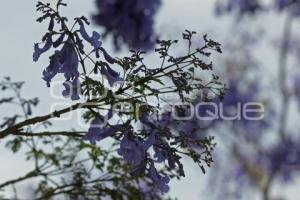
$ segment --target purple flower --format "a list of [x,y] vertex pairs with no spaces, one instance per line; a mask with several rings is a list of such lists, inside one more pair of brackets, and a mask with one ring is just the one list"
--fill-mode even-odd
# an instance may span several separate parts
[[43,78],[47,83],[48,87],[50,84],[51,80],[55,77],[57,73],[63,73],[66,80],[67,81],[73,80],[78,78],[79,77],[78,66],[78,56],[75,48],[73,43],[72,43],[71,39],[68,39],[64,44],[64,45],[60,51],[55,51],[54,56],[53,54],[50,58],[50,63],[48,67],[43,71]]
[[154,120],[151,114],[151,117],[150,115],[146,113],[142,113],[140,119],[141,122],[148,127],[152,129],[155,129],[156,127],[155,123],[159,121],[158,120]]
[[62,67],[61,67],[59,72],[64,74],[64,75],[67,81],[68,80],[78,77],[79,75],[78,69],[79,61],[78,57],[74,44],[70,38],[65,42],[65,43],[61,51],[60,52],[61,56],[60,61]]
[[149,172],[149,176],[156,185],[159,190],[163,193],[165,193],[169,191],[169,187],[168,184],[170,180],[168,176],[161,176],[157,171],[155,167],[153,162],[152,161],[150,167]]
[[105,121],[106,121],[112,118],[113,114],[113,110],[109,110],[108,114],[106,115],[105,119],[100,116],[95,117],[95,119],[93,119],[88,130],[88,133],[84,136],[83,140],[88,140],[91,144],[95,145],[97,141],[100,141],[106,138],[107,137],[114,135],[115,133],[121,129],[124,126],[119,124],[110,126],[109,125],[105,126],[103,125]]
[[39,44],[35,43],[34,46],[33,61],[37,62],[40,56],[51,48],[52,44],[52,38],[50,37],[48,37],[46,41],[46,42],[42,48],[39,47]]
[[63,44],[64,39],[66,34],[64,33],[62,33],[53,43],[53,47],[56,48],[62,44]]
[[101,119],[97,118],[95,118],[91,123],[90,127],[87,134],[85,135],[83,139],[86,140],[88,140],[91,144],[95,145],[97,141],[100,141],[104,139],[113,135],[123,127],[121,125],[117,125],[110,127],[101,127],[101,123],[102,123]]
[[117,61],[115,59],[110,56],[104,48],[100,47],[99,49],[101,50],[104,56],[105,60],[111,64],[113,64]]
[[157,144],[156,144],[153,149],[154,149],[155,152],[154,157],[158,159],[155,161],[160,162],[164,162],[168,157],[168,155],[166,149],[170,147],[166,144],[162,144],[165,146],[162,146],[158,147]]
[[291,6],[289,5],[293,2],[290,0],[277,0],[275,1],[276,5],[280,11],[281,11],[288,6]]
[[105,27],[106,30],[105,35],[112,33],[116,49],[120,48],[121,41],[125,42],[129,47],[139,50],[148,50],[154,47],[155,41],[157,37],[154,32],[154,16],[158,9],[161,3],[161,0],[125,0],[127,1],[120,0],[116,0],[112,1],[108,0],[97,0],[98,14],[93,16],[94,22],[99,25]]
[[79,30],[82,37],[94,47],[94,49],[99,49],[101,47],[102,43],[100,40],[101,37],[100,34],[95,31],[93,31],[92,36],[89,36],[86,31],[84,25],[84,23],[80,20],[79,22],[80,26],[80,30]]
[[[222,105],[222,108],[218,109],[222,111],[223,116],[227,117],[236,116],[240,116],[240,118],[235,120],[231,120],[232,125],[236,128],[241,130],[245,135],[248,139],[257,140],[263,134],[265,129],[269,127],[272,119],[272,117],[265,117],[260,120],[249,120],[249,117],[256,117],[257,113],[247,113],[247,115],[243,114],[243,109],[238,109],[238,106],[241,106],[241,108],[248,103],[253,102],[259,102],[258,96],[260,91],[259,82],[252,83],[246,87],[245,91],[241,90],[240,86],[242,82],[236,79],[229,80],[229,89],[225,96],[223,101],[221,101]],[[224,122],[221,118],[218,122]],[[269,113],[265,113],[266,116]],[[271,112],[273,111],[268,111]]]
[[54,56],[53,54],[50,58],[50,62],[49,66],[45,69],[43,71],[43,77],[42,77],[46,82],[48,87],[50,87],[50,83],[52,79],[53,78],[54,78],[59,71],[62,66],[61,67],[60,58],[60,53],[59,51],[55,51]]
[[108,64],[104,63],[102,63],[101,67],[101,71],[100,69],[102,75],[106,78],[110,86],[113,87],[116,82],[124,81],[122,80],[124,79],[120,77],[120,73],[117,72],[112,69]]
[[300,144],[299,140],[295,140],[291,138],[286,138],[285,140],[281,141],[278,142],[278,144],[269,149],[263,156],[260,156],[266,161],[268,169],[272,173],[278,173],[281,177],[285,178],[287,177],[291,177],[291,174],[296,171],[299,171],[300,167]]
[[79,95],[83,94],[82,93],[82,91],[80,86],[80,82],[78,78],[77,77],[72,81],[65,81],[63,84],[65,88],[66,89],[62,92],[63,96],[67,98],[67,97],[71,97],[72,100],[76,100],[80,99],[80,97]]
[[118,154],[122,156],[123,156],[124,159],[131,164],[136,166],[140,164],[142,162],[146,160],[146,149],[144,148],[144,144],[143,140],[137,137],[125,135],[122,140],[120,146],[120,147],[118,150]]
[[102,132],[103,134],[103,130],[101,126],[101,124],[104,122],[98,117],[97,117],[93,120],[92,121],[88,130],[88,132],[84,137],[83,139],[86,140],[88,140],[91,144],[95,145],[96,143],[96,141],[101,141],[99,140],[103,139]]

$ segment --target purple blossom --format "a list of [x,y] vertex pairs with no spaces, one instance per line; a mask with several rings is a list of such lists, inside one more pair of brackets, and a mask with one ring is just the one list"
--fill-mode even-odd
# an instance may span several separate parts
[[100,117],[95,117],[97,118],[93,119],[88,130],[88,133],[85,135],[83,139],[85,140],[89,140],[90,143],[94,145],[96,144],[96,141],[100,141],[101,139],[106,138],[102,136],[103,130],[101,126],[101,125],[103,122]]
[[50,87],[50,83],[53,78],[54,78],[61,68],[62,67],[60,61],[60,53],[59,51],[55,51],[54,56],[53,54],[50,58],[50,62],[49,66],[45,69],[43,71],[43,80],[47,81],[46,82],[48,87]]
[[90,127],[87,134],[85,135],[83,139],[86,140],[88,140],[91,144],[95,145],[97,141],[100,141],[104,139],[113,135],[122,128],[122,125],[117,125],[110,127],[103,127],[101,126],[102,122],[100,118],[95,118],[91,123]]
[[91,144],[95,145],[97,141],[100,141],[108,137],[113,135],[123,127],[124,126],[119,124],[115,125],[108,125],[104,126],[104,122],[112,118],[113,114],[113,112],[114,111],[110,110],[109,111],[105,118],[103,118],[100,116],[96,116],[95,119],[93,119],[88,130],[88,133],[84,136],[84,140],[88,140]]
[[157,171],[155,167],[153,162],[152,161],[150,167],[149,172],[149,176],[156,185],[159,190],[163,193],[165,193],[169,191],[169,187],[168,184],[170,180],[168,176],[161,176]]
[[155,161],[160,162],[165,162],[163,161],[168,160],[171,168],[173,168],[175,167],[174,160],[172,156],[172,153],[170,147],[167,143],[162,142],[161,140],[157,139],[155,144],[153,148],[155,153],[154,156],[157,160]]
[[115,59],[110,56],[104,48],[100,47],[99,49],[100,49],[104,56],[105,60],[111,64],[113,64],[117,61]]
[[132,136],[125,135],[122,140],[120,146],[120,147],[118,150],[118,154],[122,156],[123,156],[124,159],[131,164],[136,166],[140,164],[142,162],[146,160],[146,150],[144,144],[144,142],[140,138]]
[[106,28],[105,34],[112,34],[113,36],[114,42],[116,49],[119,49],[122,41],[126,43],[130,47],[139,50],[147,50],[152,49],[154,45],[157,37],[154,31],[154,16],[158,9],[161,3],[161,0],[129,0],[125,1],[121,0],[116,0],[112,1],[108,0],[97,0],[96,3],[97,3],[98,13],[93,16],[94,22],[99,25]]
[[61,51],[60,50],[61,57],[60,61],[61,65],[60,73],[63,73],[66,80],[69,80],[75,78],[79,76],[78,68],[79,62],[78,55],[75,48],[74,44],[70,38],[65,42],[65,43]]
[[78,66],[78,56],[74,46],[70,38],[64,44],[63,48],[59,51],[55,51],[54,56],[53,54],[50,58],[50,63],[48,67],[43,71],[43,78],[47,83],[48,87],[50,85],[51,79],[55,77],[57,73],[63,73],[65,78],[66,78],[66,81],[69,81],[73,79],[77,79],[79,77]]
[[151,114],[151,116],[146,113],[142,113],[140,119],[141,122],[148,127],[152,129],[155,129],[157,125],[159,120],[158,119],[154,120],[152,116]]
[[[76,37],[70,36],[64,41],[65,36],[69,34],[65,22],[67,18],[63,18],[59,20],[55,20],[52,16],[48,28],[49,32],[44,36],[43,41],[47,40],[43,47],[39,47],[39,44],[35,44],[34,47],[33,60],[37,61],[42,54],[49,50],[53,46],[55,49],[62,45],[64,46],[59,50],[55,50],[54,54],[50,56],[50,63],[43,72],[43,79],[47,82],[47,86],[50,87],[51,80],[59,73],[63,73],[66,80],[63,84],[65,88],[62,94],[66,97],[69,96],[73,100],[79,99],[79,95],[81,92],[77,84],[79,81],[79,72],[78,68],[79,64],[79,57],[78,53],[84,53],[83,49],[84,47],[81,39],[77,33],[79,31],[76,31],[72,34]],[[91,44],[95,49],[100,49],[101,45],[100,36],[97,32],[93,32],[92,36],[89,36],[85,29],[83,22],[79,20],[80,29],[79,32],[84,40]],[[112,69],[106,69],[106,75],[111,76],[110,79],[114,78],[114,80],[118,78]],[[53,30],[56,21],[61,24],[61,33],[54,34],[52,33],[57,33]],[[57,38],[53,41],[54,35],[58,35]],[[105,52],[105,57],[109,58],[107,52]],[[79,52],[76,52],[78,48]]]
[[[272,117],[270,118],[266,117],[260,120],[249,120],[248,116],[249,117],[254,117],[258,113],[254,113],[250,116],[248,112],[246,117],[243,113],[243,109],[237,109],[238,103],[242,108],[246,104],[250,102],[260,102],[258,97],[260,90],[259,86],[259,82],[251,83],[253,84],[248,85],[243,92],[239,86],[240,86],[242,82],[236,79],[229,80],[229,89],[221,103],[222,103],[222,108],[223,116],[229,117],[238,115],[242,118],[232,121],[232,125],[236,128],[241,130],[249,140],[250,139],[256,140],[261,137],[265,129],[269,127],[272,119]],[[222,118],[221,120],[217,120],[222,123]],[[239,110],[242,113],[238,113]]]
[[80,86],[80,82],[78,78],[77,77],[72,81],[65,81],[63,84],[65,88],[66,89],[62,92],[63,96],[67,98],[67,97],[71,97],[72,100],[76,100],[80,99],[80,97],[79,95],[83,94],[82,93],[82,91]]
[[42,48],[39,47],[39,44],[35,43],[34,46],[33,61],[37,62],[40,56],[51,48],[52,44],[52,38],[50,37],[48,37],[46,41],[46,42]]
[[66,34],[64,33],[62,33],[53,43],[53,47],[56,48],[62,44],[63,44],[64,39]]
[[106,78],[110,86],[113,87],[115,83],[122,81],[123,81],[123,78],[120,77],[120,73],[117,72],[112,69],[108,64],[104,63],[102,63],[101,68],[100,70],[102,75]]
[[277,145],[275,145],[262,155],[260,156],[265,162],[270,173],[276,173],[284,179],[282,180],[290,180],[292,176],[291,176],[293,172],[298,171],[300,170],[300,144],[299,140],[290,138],[286,138],[286,139],[279,141]]
[[[236,170],[237,175],[228,177],[228,179],[234,178],[236,182],[240,185],[249,180],[247,177],[249,169],[246,169],[245,163],[251,164],[247,166],[253,170],[257,170],[258,175],[260,175],[255,178],[260,178],[264,175],[273,176],[280,179],[284,182],[288,182],[293,181],[293,176],[294,172],[299,172],[300,168],[300,143],[299,139],[294,139],[287,137],[282,140],[280,140],[274,145],[263,150],[262,149],[255,154],[247,157],[240,155],[240,161],[238,165]],[[237,148],[236,151],[240,151]]]
[[95,31],[93,31],[92,36],[89,36],[87,33],[83,22],[80,20],[79,22],[80,26],[80,30],[79,30],[81,35],[83,38],[85,40],[91,44],[94,48],[95,49],[99,49],[101,47],[102,43],[100,40],[101,37],[100,34]]
[[290,0],[275,0],[276,5],[280,11],[281,11],[287,7],[291,5],[292,1]]

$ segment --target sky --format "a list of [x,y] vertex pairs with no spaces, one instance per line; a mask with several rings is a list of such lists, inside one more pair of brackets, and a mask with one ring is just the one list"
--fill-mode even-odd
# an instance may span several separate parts
[[[11,76],[14,80],[26,82],[24,93],[24,97],[33,97],[38,96],[42,102],[35,111],[36,115],[49,113],[51,105],[57,103],[57,99],[51,97],[49,90],[41,78],[42,71],[47,64],[47,56],[44,56],[39,62],[35,63],[32,61],[33,45],[35,42],[39,41],[46,28],[45,26],[35,22],[38,15],[35,11],[35,5],[37,1],[29,1],[12,0],[2,2],[0,10],[0,22],[1,26],[0,39],[0,77],[7,76]],[[209,33],[210,37],[222,43],[223,36],[232,26],[231,22],[228,18],[222,19],[213,17],[213,5],[216,0],[164,0],[163,5],[158,15],[156,28],[161,35],[165,37],[181,37],[181,34],[185,29],[194,30],[201,34]],[[202,174],[201,170],[190,161],[186,160],[185,163],[186,178],[179,181],[172,181],[171,186],[171,196],[176,197],[180,200],[190,199],[189,200],[210,199],[203,192],[206,188],[205,182],[206,176]],[[31,167],[28,163],[24,161],[24,157],[21,153],[17,154],[13,154],[4,149],[4,142],[0,142],[0,157],[1,161],[0,168],[0,182],[23,175]],[[63,13],[71,18],[84,15],[88,17],[95,9],[93,0],[75,1],[67,0],[68,6]],[[58,123],[59,128],[68,128],[76,126],[71,121],[68,123]],[[111,43],[105,42],[104,46],[112,51]],[[9,110],[4,111],[0,110],[2,115],[9,114]],[[99,27],[91,27],[97,30]],[[290,193],[296,192],[292,189]],[[268,62],[272,63],[271,58]]]

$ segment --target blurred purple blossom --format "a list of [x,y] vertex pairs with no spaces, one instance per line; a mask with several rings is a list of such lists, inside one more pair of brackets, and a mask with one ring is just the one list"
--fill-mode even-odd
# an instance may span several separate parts
[[[262,120],[252,120],[248,119],[248,117],[255,117],[255,113],[249,116],[249,112],[246,117],[242,112],[244,111],[236,109],[239,103],[242,107],[246,104],[251,102],[260,103],[259,97],[260,91],[261,93],[259,80],[250,84],[243,90],[239,87],[243,84],[242,80],[233,79],[229,81],[229,89],[222,102],[223,108],[223,115],[229,117],[238,114],[241,116],[241,119],[232,121],[232,125],[238,130],[242,131],[248,139],[252,139],[256,140],[260,138],[265,130],[270,127],[270,123],[271,119],[267,118],[263,118]],[[239,110],[241,113],[237,113]]]
[[298,0],[275,0],[275,4],[279,11],[286,11],[290,12],[292,16],[296,17],[300,16],[300,1]]
[[224,0],[217,2],[215,9],[216,14],[219,15],[225,14],[227,13],[236,12],[240,15],[248,14],[255,15],[258,11],[262,10],[266,10],[275,4],[276,10],[277,8],[280,12],[285,11],[289,12],[292,16],[296,17],[300,16],[300,1],[296,0],[275,0],[271,3],[273,4],[267,4],[269,5],[262,4],[262,1],[254,0],[227,0],[224,4]]
[[232,12],[236,12],[240,15],[249,14],[255,14],[257,11],[262,9],[262,5],[256,0],[227,0],[226,2],[223,0],[217,2],[215,10],[216,14],[219,15]]
[[289,138],[288,137],[283,140],[278,141],[278,143],[274,145],[270,148],[266,150],[266,152],[260,155],[260,157],[264,162],[268,171],[272,174],[272,173],[277,174],[282,177],[283,182],[284,181],[291,181],[293,176],[292,175],[295,171],[299,171],[300,169],[300,143],[299,139],[295,139]]
[[138,50],[148,50],[152,49],[155,43],[157,37],[154,31],[154,17],[161,3],[161,0],[129,0],[125,1],[121,0],[96,0],[97,7],[99,12],[93,16],[94,22],[98,25],[102,26],[106,29],[104,35],[110,34],[113,36],[115,47],[116,49],[120,49],[122,42],[126,43],[129,47]]

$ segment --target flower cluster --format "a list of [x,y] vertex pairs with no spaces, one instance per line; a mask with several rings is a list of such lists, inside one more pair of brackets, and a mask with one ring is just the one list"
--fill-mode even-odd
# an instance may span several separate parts
[[[81,108],[86,110],[82,117],[88,122],[91,122],[87,134],[83,136],[84,140],[88,141],[94,146],[99,142],[109,137],[113,139],[113,148],[120,157],[129,164],[131,174],[137,177],[145,177],[155,184],[155,188],[164,193],[169,190],[168,183],[171,177],[185,175],[181,159],[183,155],[189,157],[205,172],[205,167],[210,166],[213,161],[211,153],[215,147],[214,138],[200,135],[201,131],[198,127],[196,117],[191,121],[183,121],[172,118],[169,111],[162,111],[160,102],[153,102],[152,97],[163,98],[167,94],[173,96],[175,100],[181,103],[191,102],[192,93],[198,93],[204,89],[210,89],[215,93],[215,97],[224,97],[224,84],[219,81],[216,75],[212,75],[214,81],[205,84],[202,80],[194,77],[200,71],[210,71],[214,68],[212,62],[207,63],[201,60],[204,56],[207,60],[212,51],[222,53],[221,44],[203,35],[204,44],[202,48],[193,48],[192,43],[192,38],[197,32],[186,30],[183,34],[183,39],[189,43],[186,54],[180,56],[171,54],[171,46],[177,44],[178,40],[157,40],[158,46],[155,50],[162,64],[156,68],[146,66],[143,56],[146,52],[131,50],[132,56],[120,58],[112,58],[101,45],[100,36],[96,31],[89,35],[86,30],[87,18],[76,18],[72,28],[68,28],[66,18],[60,16],[58,10],[53,10],[49,4],[38,3],[37,8],[44,14],[38,21],[50,20],[48,31],[43,39],[45,46],[35,45],[34,59],[36,62],[41,55],[53,47],[54,53],[50,58],[50,65],[42,72],[49,87],[53,78],[61,72],[65,78],[63,96],[69,96],[74,100],[78,99],[80,94],[87,97],[87,101]],[[153,18],[160,1],[99,1],[99,8],[105,8],[95,19],[113,26],[108,28],[108,32],[117,30],[128,44],[139,49],[152,46],[153,30],[149,25],[153,25]],[[181,117],[186,114],[186,108],[179,106],[175,110]],[[132,105],[133,110],[124,110],[116,108],[126,106],[126,104]],[[83,42],[88,43],[92,50],[87,53]],[[112,67],[118,67],[123,70],[122,76]],[[89,69],[87,63],[91,64],[93,69]],[[56,24],[61,30],[55,31]],[[122,84],[114,85],[121,80]],[[80,73],[79,65],[84,73]],[[107,109],[107,115],[102,113]],[[100,59],[100,52],[104,59]],[[200,101],[208,100],[205,98]]]
[[92,121],[88,130],[88,133],[82,138],[89,141],[90,143],[95,145],[97,141],[99,141],[113,135],[114,134],[122,128],[122,125],[118,124],[113,126],[108,127],[107,128],[105,123],[113,117],[113,112],[114,111],[110,110],[109,111],[105,117],[98,115]]
[[[91,36],[86,32],[85,24],[89,24],[86,18],[76,18],[72,29],[69,29],[66,24],[67,18],[60,16],[58,10],[56,11],[51,8],[49,4],[44,4],[40,2],[37,5],[37,10],[43,12],[44,15],[37,20],[38,22],[42,22],[47,19],[49,19],[48,31],[42,39],[43,46],[37,42],[34,46],[33,60],[36,62],[39,60],[40,56],[51,49],[54,49],[54,53],[49,57],[50,63],[43,72],[43,78],[46,82],[49,88],[52,80],[56,75],[60,73],[64,75],[65,81],[62,86],[66,87],[62,93],[64,97],[69,97],[73,100],[79,100],[82,93],[80,78],[79,62],[81,62],[85,76],[86,74],[86,70],[84,66],[84,61],[83,57],[89,56],[85,52],[83,41],[87,42],[93,49],[89,54],[94,53],[98,59],[100,51],[103,54],[106,62],[101,61],[101,65],[105,65],[100,70],[102,75],[107,79],[111,86],[117,81],[121,81],[122,79],[117,72],[110,67],[108,63],[113,64],[115,61],[106,51],[102,46],[101,48],[102,43],[100,40],[100,34],[94,31]],[[76,25],[78,25],[80,29],[75,29]],[[57,25],[58,30],[54,30]]]
[[[106,118],[108,123],[104,124],[100,114],[97,113],[96,117],[91,113],[94,117],[89,128],[88,133],[84,138],[93,144],[109,136],[119,141],[117,153],[133,167],[132,174],[136,175],[145,174],[156,184],[157,188],[162,192],[167,192],[169,188],[168,183],[170,178],[167,174],[162,174],[157,168],[165,165],[172,171],[176,171],[179,176],[185,176],[180,154],[190,156],[199,166],[205,172],[204,165],[210,166],[213,161],[211,152],[214,148],[213,137],[207,137],[201,129],[197,117],[190,120],[185,120],[175,119],[169,109],[164,109],[155,103],[151,104],[143,101],[142,105],[139,104],[141,100],[133,100],[129,99],[122,99],[121,106],[124,101],[134,102],[135,106],[137,102],[139,107],[135,108],[138,115],[132,120],[132,111],[113,109],[118,107],[110,105],[109,112],[113,112],[117,113],[114,120],[109,113]],[[193,69],[180,69],[181,64],[177,64],[178,70],[170,70],[167,76],[173,82],[173,86],[168,86],[167,89],[172,88],[176,88],[178,97],[182,102],[190,101],[187,95],[194,91],[199,91],[203,86],[196,80],[191,84],[186,84],[191,81],[197,67],[200,70],[209,68],[204,62],[200,62],[197,57],[192,56],[191,61],[185,61],[197,66]],[[123,60],[119,59],[119,63],[124,65],[124,67],[133,66],[131,70],[134,73],[127,77],[130,81],[125,88],[130,87],[132,82],[143,83],[145,78],[136,79],[140,77],[145,77],[149,80],[154,75],[162,71],[163,67],[156,69],[150,69],[146,68],[140,53],[133,51],[133,56],[124,58]],[[170,41],[160,41],[161,47],[157,49],[160,55],[171,58],[165,58],[166,62],[175,63],[184,58],[189,60],[190,56],[185,56],[177,59],[167,53],[165,53],[173,43]],[[151,87],[151,84],[143,85],[136,85],[135,92],[141,94],[143,98],[160,95],[160,91]],[[224,84],[215,80],[204,86],[208,88],[215,86],[214,90],[216,97],[224,95]],[[183,117],[188,114],[189,109],[181,105],[175,107],[177,115]],[[221,51],[219,44],[205,37],[206,45],[219,52]],[[122,121],[121,125],[114,122],[124,114],[130,117],[117,121]],[[209,52],[205,52],[203,47],[203,50],[196,50],[202,55],[209,56]],[[205,108],[201,108],[199,112],[205,115]],[[157,82],[164,85],[162,81],[154,79]],[[162,89],[162,94],[167,90]],[[186,32],[192,34],[192,32],[188,31]],[[146,91],[150,91],[149,95]]]
[[[168,192],[169,188],[168,183],[170,179],[169,176],[161,174],[157,169],[157,166],[165,163],[173,170],[177,169],[180,176],[184,176],[183,166],[181,163],[181,156],[178,155],[179,152],[176,147],[180,146],[183,148],[188,149],[186,155],[191,153],[195,162],[198,163],[202,170],[205,172],[202,162],[206,163],[209,167],[212,160],[210,152],[214,147],[212,140],[213,138],[202,139],[206,136],[196,134],[197,128],[197,124],[190,123],[190,121],[177,121],[172,118],[170,112],[163,112],[160,116],[147,114],[145,110],[140,118],[140,125],[121,124],[123,125],[112,125],[108,123],[104,124],[103,116],[99,116],[92,120],[91,125],[88,131],[88,134],[84,136],[84,139],[89,141],[93,144],[106,138],[107,137],[120,138],[120,145],[117,152],[126,161],[133,166],[132,175],[138,175],[146,172],[148,177],[155,183],[157,189],[163,193]],[[109,121],[111,117],[112,110],[111,109],[105,118]],[[136,131],[135,129],[141,129],[141,132]],[[171,145],[167,140],[172,140]],[[207,156],[202,157],[203,154],[207,154]]]
[[154,31],[154,17],[161,3],[161,0],[129,0],[125,1],[121,0],[116,0],[112,1],[108,0],[96,0],[97,7],[99,12],[93,16],[94,22],[98,25],[102,26],[106,29],[104,35],[110,34],[113,35],[114,43],[116,49],[120,49],[122,42],[126,43],[130,48],[138,50],[149,50],[153,48],[157,37]]

